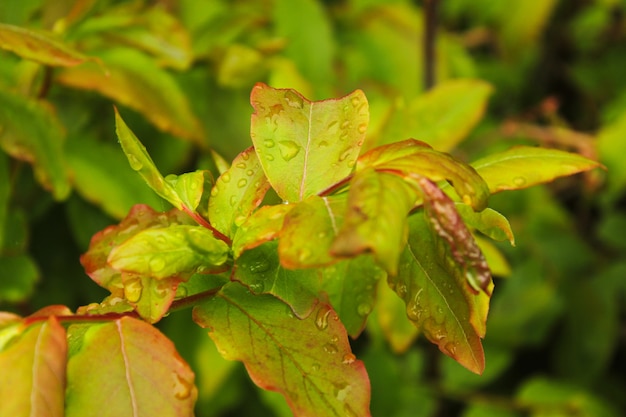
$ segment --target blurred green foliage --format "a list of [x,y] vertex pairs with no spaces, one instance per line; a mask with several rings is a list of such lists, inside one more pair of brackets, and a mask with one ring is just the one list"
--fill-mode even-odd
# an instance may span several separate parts
[[[360,87],[370,100],[372,135],[383,125],[391,108],[410,108],[422,92],[423,2],[403,0],[201,0],[125,1],[103,0],[7,0],[0,2],[0,23],[53,32],[59,39],[93,60],[78,66],[45,66],[19,58],[10,51],[0,51],[0,160],[0,308],[26,315],[49,303],[77,307],[107,295],[86,277],[78,261],[94,233],[120,220],[134,204],[145,203],[160,211],[168,208],[129,167],[115,140],[112,103],[116,104],[145,143],[161,172],[178,174],[201,168],[216,171],[220,161],[208,149],[214,149],[228,161],[249,145],[249,92],[256,81],[296,89],[312,100],[340,96]],[[485,345],[487,366],[484,376],[473,375],[420,339],[399,355],[385,343],[377,320],[369,320],[366,336],[355,343],[355,353],[364,359],[372,382],[373,416],[461,416],[465,417],[564,416],[620,416],[626,414],[626,350],[624,301],[626,293],[626,164],[622,163],[626,150],[626,4],[619,0],[563,0],[537,1],[447,0],[439,2],[435,65],[437,82],[457,78],[478,78],[494,89],[487,114],[460,144],[444,144],[467,162],[518,143],[572,150],[599,160],[608,167],[608,174],[596,172],[516,193],[494,195],[491,206],[509,216],[518,247],[499,246],[505,256],[496,272],[511,275],[496,282]],[[255,390],[240,364],[223,360],[208,337],[184,313],[174,313],[159,325],[197,372],[199,392],[198,416],[286,416],[291,414],[279,395]],[[461,136],[469,133],[451,122]]]

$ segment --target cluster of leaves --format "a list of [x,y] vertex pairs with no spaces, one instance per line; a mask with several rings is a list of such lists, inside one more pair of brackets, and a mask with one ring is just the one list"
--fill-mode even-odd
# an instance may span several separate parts
[[[485,156],[468,165],[444,152],[454,150],[481,119],[493,86],[477,79],[446,80],[428,94],[420,94],[420,56],[406,53],[421,35],[420,11],[408,2],[355,1],[328,9],[313,0],[289,0],[206,3],[187,0],[164,8],[142,3],[71,1],[50,4],[6,2],[0,6],[0,48],[8,50],[0,58],[0,142],[6,155],[0,155],[0,301],[20,302],[23,317],[4,313],[0,326],[0,360],[13,377],[3,379],[0,392],[21,391],[3,406],[10,415],[33,414],[45,403],[60,415],[110,409],[110,415],[188,415],[198,396],[198,415],[215,415],[247,395],[238,370],[219,356],[242,361],[256,385],[282,394],[288,402],[262,392],[262,402],[274,412],[301,415],[369,415],[371,385],[373,414],[433,413],[438,396],[468,396],[466,415],[517,415],[516,406],[537,412],[575,410],[592,415],[614,415],[584,386],[600,378],[614,348],[620,263],[601,271],[577,288],[562,278],[586,274],[601,259],[578,238],[571,216],[540,188],[492,199],[492,207],[513,215],[524,242],[536,242],[512,252],[484,238],[514,242],[509,222],[486,202],[490,194],[527,187],[598,166],[594,161],[566,152],[524,146],[502,151],[502,146],[470,140],[460,152]],[[559,2],[514,2],[519,11],[449,0],[442,11],[451,24],[468,16],[489,29],[468,32],[465,40],[442,32],[439,43],[438,76],[487,77],[496,87],[495,104],[523,102],[524,84],[512,85],[510,72],[523,73],[537,61],[531,46]],[[511,406],[472,401],[471,392],[501,376],[513,361],[515,348],[540,344],[562,316],[566,322],[556,367],[575,381],[567,385],[551,378],[531,378],[518,388]],[[602,208],[611,214],[602,228],[606,242],[618,248],[621,216],[615,208],[623,187],[618,160],[620,121],[600,134],[602,160],[617,170]],[[488,117],[482,126],[496,125],[497,135],[548,141],[592,155],[587,137],[555,123],[552,127],[514,121],[503,126]],[[424,380],[424,350],[409,349],[419,332],[470,371],[486,374],[479,380],[458,372],[455,362],[440,362],[440,392]],[[68,257],[77,241],[83,266],[92,279],[111,293],[101,302],[78,308],[49,307],[32,314],[32,307],[54,303],[76,306],[104,297],[75,269],[56,266],[52,259]],[[497,246],[516,262],[515,274],[495,300],[485,351],[491,365],[486,368],[482,340],[492,291],[491,273],[508,275],[508,266]],[[112,142],[110,105],[107,98],[136,112],[122,111],[149,147],[156,164],[117,113],[117,134],[128,161]],[[472,39],[489,44],[491,34],[507,59],[473,59],[465,48]],[[170,312],[194,305],[194,322],[210,329],[213,345],[176,313],[160,322]],[[341,95],[357,87],[367,89],[334,100],[310,101],[295,91],[253,84],[259,79],[318,98]],[[570,349],[581,323],[599,345]],[[357,338],[366,326],[370,346],[353,352],[347,337]],[[599,20],[615,7],[608,2],[583,11]],[[164,335],[149,324],[158,322],[197,373],[197,379]],[[40,264],[45,285],[32,295]],[[250,129],[244,121],[251,101],[254,112]],[[595,22],[581,17],[574,32]],[[593,363],[593,373],[570,364]],[[32,163],[33,175],[21,166],[20,160]],[[166,172],[192,172],[164,177],[155,166]],[[587,42],[583,52],[593,54],[595,44]],[[620,108],[617,100],[611,107],[613,117]],[[602,37],[603,19],[594,33]],[[229,165],[214,149],[234,161]],[[35,234],[29,244],[28,223]]]

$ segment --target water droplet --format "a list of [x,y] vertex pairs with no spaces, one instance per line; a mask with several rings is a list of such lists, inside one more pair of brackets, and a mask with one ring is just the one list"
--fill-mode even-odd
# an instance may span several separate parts
[[183,298],[187,296],[188,292],[187,287],[183,286],[184,285],[179,285],[176,290],[175,297],[176,298]]
[[254,172],[253,170],[247,170],[246,173],[246,175],[251,176],[255,173]]
[[320,365],[318,364],[313,364],[312,367],[311,366],[313,372],[318,372],[320,369]]
[[524,186],[527,182],[527,180],[523,177],[515,177],[513,180],[514,185],[518,187],[520,187]]
[[270,154],[269,153],[266,157],[266,158],[268,161],[272,161],[274,160],[274,156]]
[[246,168],[246,164],[242,162],[240,162],[236,164],[236,167],[241,169],[245,169]]
[[365,123],[363,123],[358,126],[358,132],[362,134],[366,133],[367,129],[367,124]]
[[232,195],[229,200],[231,207],[235,207],[238,201],[237,196],[233,195]]
[[293,91],[289,90],[290,91],[285,92],[284,96],[285,100],[290,107],[301,109],[304,107],[304,103],[303,98]]
[[316,327],[320,330],[324,330],[327,329],[328,325],[328,318],[331,312],[331,309],[325,306],[322,306],[318,311],[316,316],[315,323]]
[[274,140],[270,139],[266,139],[263,141],[263,145],[268,148],[272,148],[276,145],[275,144]]
[[237,186],[240,188],[242,188],[246,186],[248,181],[247,181],[244,177],[237,182]]
[[259,258],[249,264],[248,267],[249,271],[256,274],[260,274],[266,272],[269,268],[269,263],[264,259]]
[[156,285],[153,290],[153,293],[159,298],[165,298],[171,292],[172,288],[171,284],[169,282],[165,281],[159,281]]
[[135,156],[131,154],[127,156],[130,165],[133,170],[138,171],[142,169],[143,167],[143,163]]
[[226,172],[222,174],[220,178],[224,183],[229,183],[231,179],[231,176],[229,172]]
[[352,364],[356,359],[355,355],[349,352],[344,355],[342,362],[344,364]]
[[354,107],[357,107],[360,103],[361,101],[359,97],[355,96],[356,97],[351,98],[351,102]]
[[249,160],[250,154],[249,156],[249,152],[243,152],[241,155],[242,159],[246,161]]
[[340,125],[341,129],[346,130],[350,128],[351,124],[352,123],[348,120],[344,120]]
[[158,272],[162,271],[165,267],[166,265],[165,261],[162,257],[158,256],[154,256],[149,262],[149,265],[152,272]]
[[182,400],[188,398],[193,390],[193,384],[189,381],[178,374],[179,373],[173,372],[173,389],[175,398]]
[[336,345],[334,344],[328,343],[323,346],[324,351],[329,354],[334,354],[338,353],[338,349]]
[[299,152],[301,148],[298,144],[292,141],[279,141],[279,147],[281,156],[285,161],[289,161],[295,157]]
[[300,250],[298,254],[298,260],[302,262],[306,261],[311,256],[311,252],[309,249],[305,248],[304,248]]
[[354,159],[350,159],[352,160],[348,160],[347,165],[350,168],[354,167],[354,166],[356,162]]
[[445,351],[450,355],[454,357],[456,355],[457,349],[457,343],[453,342],[448,342],[444,347]]
[[219,192],[217,187],[213,187],[210,194],[213,197],[215,197],[218,193]]
[[265,285],[263,280],[257,280],[259,281],[255,281],[249,284],[249,290],[256,294],[262,293],[264,291],[264,287]]
[[323,140],[319,142],[318,146],[319,148],[323,147],[327,147],[329,145],[327,141]]
[[125,297],[129,302],[134,303],[138,302],[142,295],[143,287],[141,280],[138,276],[127,281],[124,285],[124,293]]
[[343,150],[338,159],[340,162],[346,160],[351,154],[353,149],[350,147],[349,147],[344,150]]
[[399,297],[403,299],[404,299],[407,294],[408,290],[406,285],[405,284],[401,284],[397,286],[397,290],[396,291]]
[[372,309],[372,305],[368,303],[360,303],[357,307],[357,313],[361,316],[363,317],[368,315],[371,311]]

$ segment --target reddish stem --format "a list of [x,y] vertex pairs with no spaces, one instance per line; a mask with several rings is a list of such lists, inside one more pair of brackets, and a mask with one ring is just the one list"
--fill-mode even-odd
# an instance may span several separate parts
[[217,239],[224,241],[227,245],[232,246],[232,240],[228,237],[220,232],[216,229],[205,219],[197,213],[188,208],[187,206],[183,205],[182,208],[184,212],[194,219],[197,223],[206,228],[210,230]]

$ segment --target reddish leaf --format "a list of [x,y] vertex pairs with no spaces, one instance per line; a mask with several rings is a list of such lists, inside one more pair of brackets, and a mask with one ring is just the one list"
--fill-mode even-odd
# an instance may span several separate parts
[[40,323],[27,327],[17,340],[10,344],[4,351],[0,352],[0,367],[2,374],[0,381],[0,415],[15,417],[47,416],[52,417],[64,417],[64,411],[67,350],[67,342],[65,330],[52,315],[46,322]]
[[481,374],[484,369],[484,354],[480,339],[483,337],[489,302],[489,297],[482,291],[476,296],[467,284],[465,276],[459,273],[458,269],[445,262],[441,262],[437,239],[433,235],[426,218],[419,213],[409,217],[410,234],[407,246],[401,257],[399,273],[396,277],[389,277],[389,283],[391,287],[405,303],[407,316],[416,327],[422,331],[429,340],[438,345],[439,349],[473,372]]
[[301,417],[334,416],[369,416],[370,387],[368,377],[362,362],[356,359],[351,352],[346,333],[336,314],[329,306],[322,304],[307,318],[302,320],[292,316],[290,308],[270,295],[254,296],[239,284],[229,284],[213,299],[194,309],[194,320],[201,325],[211,329],[209,334],[226,358],[243,362],[254,382],[262,388],[278,392],[284,395],[295,416]]
[[101,417],[140,417],[145,416],[176,417],[193,415],[193,409],[197,396],[197,390],[194,384],[195,375],[175,350],[174,344],[154,327],[140,320],[126,317],[109,323],[89,326],[77,347],[77,351],[70,356],[67,370],[68,382],[66,402],[66,417],[93,415]]
[[358,90],[343,98],[312,102],[306,99],[294,90],[286,89],[274,89],[264,84],[259,83],[252,89],[251,102],[255,111],[252,116],[251,125],[251,136],[261,163],[269,181],[280,197],[289,202],[295,202],[319,193],[349,175],[355,163],[366,132],[369,116],[367,101],[362,91]]
[[54,37],[53,34],[40,31],[37,32],[19,27],[0,23],[0,48],[12,51],[24,58],[38,62],[46,65],[57,66],[75,66],[89,59],[91,59],[74,50]]
[[454,268],[460,268],[468,283],[476,292],[481,290],[488,291],[491,281],[491,273],[484,257],[473,236],[461,218],[453,201],[431,181],[424,177],[417,179],[424,196],[424,209],[434,231],[448,244],[454,263]]
[[266,242],[277,238],[283,226],[284,218],[287,213],[296,206],[294,205],[281,204],[283,205],[264,206],[254,213],[243,223],[234,236],[232,248],[234,257],[237,258],[246,250],[252,249]]
[[364,252],[372,252],[375,258],[385,269],[389,273],[393,275],[397,272],[399,256],[406,242],[407,229],[406,224],[406,217],[409,211],[413,207],[417,197],[417,192],[401,178],[392,174],[379,173],[370,168],[357,173],[351,181],[348,197],[348,209],[344,224],[333,244],[331,249],[333,255],[351,257]]
[[415,174],[426,177],[433,181],[440,181],[447,180],[452,184],[455,190],[465,203],[472,206],[475,210],[479,211],[486,208],[489,195],[489,189],[486,183],[471,166],[456,160],[448,154],[436,151],[425,143],[413,139],[409,139],[404,141],[378,147],[371,150],[360,156],[357,165],[357,172],[370,167],[380,170],[396,171],[409,178]]
[[324,197],[312,196],[296,204],[294,208],[287,213],[280,233],[279,252],[281,264],[287,268],[300,268],[319,267],[329,265],[338,260],[330,254],[330,248],[342,225],[346,210],[347,194],[342,194],[337,196]]
[[208,208],[210,222],[215,228],[230,238],[234,233],[260,204],[270,186],[252,146],[239,154],[234,160],[230,168],[219,177],[212,190]]

